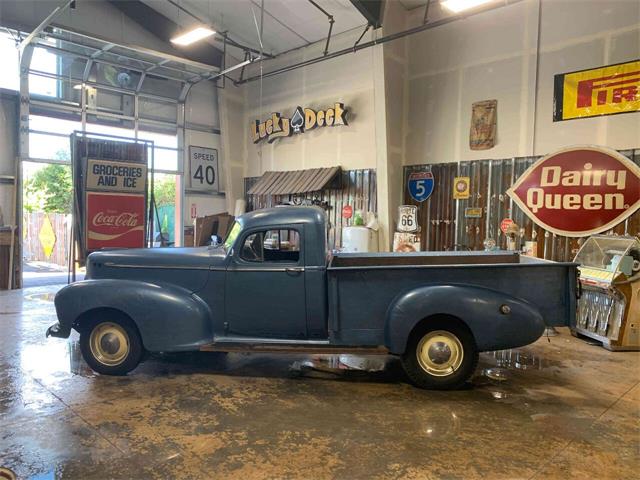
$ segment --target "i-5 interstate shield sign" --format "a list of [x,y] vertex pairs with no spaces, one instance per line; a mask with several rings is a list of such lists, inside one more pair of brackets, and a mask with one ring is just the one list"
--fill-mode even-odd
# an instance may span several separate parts
[[434,178],[432,172],[429,171],[425,172],[414,172],[409,175],[407,186],[411,197],[418,202],[422,202],[429,198],[433,191],[434,187]]

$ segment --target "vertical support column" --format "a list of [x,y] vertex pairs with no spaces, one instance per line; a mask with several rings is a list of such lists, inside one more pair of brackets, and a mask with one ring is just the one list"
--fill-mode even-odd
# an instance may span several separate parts
[[178,170],[183,174],[178,176],[176,183],[177,196],[175,214],[179,217],[175,223],[175,238],[179,240],[179,245],[184,247],[184,225],[185,185],[185,176],[189,173],[185,171],[186,162],[184,160],[186,154],[185,145],[186,139],[185,126],[186,110],[185,101],[180,101],[177,106],[177,135],[178,157]]
[[385,78],[384,77],[384,53],[382,45],[371,47],[373,68],[372,70],[374,93],[375,134],[376,154],[378,221],[380,225],[379,236],[380,251],[389,251],[391,247],[392,214],[389,205],[391,204],[390,197],[387,145]]

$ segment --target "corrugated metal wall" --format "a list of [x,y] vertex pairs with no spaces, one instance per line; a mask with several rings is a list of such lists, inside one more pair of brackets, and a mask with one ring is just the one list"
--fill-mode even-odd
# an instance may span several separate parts
[[[510,216],[519,227],[523,240],[537,241],[538,257],[556,260],[572,260],[579,246],[577,238],[562,237],[551,233],[534,224],[505,192],[539,157],[525,157],[519,158],[424,165],[413,165],[404,167],[404,204],[417,205],[419,222],[422,230],[422,248],[426,250],[438,250],[453,249],[456,244],[463,249],[482,250],[485,237],[493,238],[501,248],[506,248],[506,238],[499,228],[501,220]],[[415,202],[410,196],[406,188],[408,175],[412,172],[430,170],[434,174],[435,187],[434,192],[428,200],[422,203]],[[468,176],[471,180],[471,197],[467,200],[459,200],[457,205],[452,193],[453,181],[455,176]],[[640,236],[640,212],[636,212],[612,231],[617,234],[628,234]],[[482,218],[465,218],[465,209],[469,207],[478,207],[483,209]],[[620,152],[640,166],[640,149]]]
[[245,199],[247,203],[247,211],[271,207],[283,204],[290,204],[307,205],[313,202],[327,202],[329,207],[328,214],[330,225],[329,238],[330,248],[341,245],[341,237],[342,227],[350,225],[353,219],[342,219],[342,208],[346,205],[353,205],[354,211],[359,210],[377,212],[377,192],[376,173],[375,169],[364,169],[360,170],[341,170],[341,188],[329,189],[297,195],[251,195],[247,193],[260,177],[248,177],[244,179],[244,185]]

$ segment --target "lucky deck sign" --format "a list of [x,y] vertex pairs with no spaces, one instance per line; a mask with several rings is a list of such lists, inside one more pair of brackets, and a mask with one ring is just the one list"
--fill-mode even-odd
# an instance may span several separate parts
[[329,127],[347,125],[347,116],[348,110],[343,103],[337,102],[330,107],[325,109],[303,108],[299,105],[289,117],[282,116],[279,112],[272,113],[270,118],[264,121],[256,120],[251,124],[251,137],[254,144],[266,139],[270,144],[279,138],[289,137],[294,134],[299,134],[321,127]]
[[421,172],[413,172],[409,174],[407,181],[407,186],[411,197],[418,202],[422,202],[429,198],[433,191],[434,187],[434,177],[432,172],[428,171]]
[[640,111],[640,60],[598,68],[554,75],[554,121],[559,121],[580,118]]
[[608,230],[624,220],[640,208],[640,167],[624,156],[613,150],[602,147],[588,146],[581,146],[564,149],[542,158],[532,165],[515,183],[507,193],[532,220],[545,229],[562,236],[582,237]]
[[144,246],[145,228],[145,195],[134,194],[86,192],[86,227],[85,238],[88,252],[106,248],[139,248]]

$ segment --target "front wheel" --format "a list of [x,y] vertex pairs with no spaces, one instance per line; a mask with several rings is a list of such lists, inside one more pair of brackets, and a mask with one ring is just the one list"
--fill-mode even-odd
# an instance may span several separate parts
[[124,375],[135,368],[139,363],[144,352],[140,336],[133,322],[124,316],[114,315],[111,319],[107,316],[93,320],[80,334],[80,346],[83,357],[89,366],[98,373],[108,375]]
[[401,358],[403,367],[407,375],[413,384],[421,388],[440,390],[446,390],[460,388],[471,377],[478,363],[478,351],[472,334],[464,325],[460,325],[451,321],[439,321],[428,324],[412,333],[405,352]]

